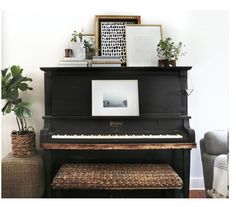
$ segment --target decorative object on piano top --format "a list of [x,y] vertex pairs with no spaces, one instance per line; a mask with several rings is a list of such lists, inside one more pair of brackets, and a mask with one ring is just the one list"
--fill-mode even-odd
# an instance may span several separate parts
[[71,48],[73,51],[73,55],[76,59],[77,58],[81,60],[85,59],[85,50],[84,46],[82,42],[82,32],[79,32],[75,31],[72,33],[71,44]]
[[23,69],[19,66],[14,65],[9,68],[6,68],[1,71],[2,73],[1,79],[2,85],[2,99],[6,101],[6,102],[2,109],[3,114],[7,114],[13,112],[14,112],[16,116],[16,120],[18,127],[18,131],[14,130],[11,134],[12,140],[12,148],[13,156],[18,157],[23,157],[31,155],[36,151],[35,142],[35,133],[33,128],[27,126],[26,118],[30,117],[32,114],[30,108],[31,102],[23,101],[18,92],[23,91],[32,90],[33,88],[28,86],[27,82],[32,82],[32,79],[22,75]]
[[126,25],[126,42],[127,62],[126,60],[127,66],[157,66],[156,49],[156,42],[158,42],[163,39],[162,38],[162,25],[158,24],[157,25],[151,24],[138,24],[134,25]]
[[86,53],[86,59],[91,60],[89,59],[93,59],[91,58],[96,55],[96,53],[99,49],[95,47],[95,35],[93,34],[82,34],[82,42],[83,42]]
[[101,68],[106,67],[121,67],[121,62],[120,57],[116,56],[93,56],[93,58],[90,62],[92,67],[103,67]]
[[99,55],[104,56],[116,56],[120,57],[121,62],[125,64],[126,62],[126,42],[125,29],[125,25],[130,24],[140,24],[141,22],[141,17],[139,16],[132,16],[128,15],[123,16],[117,15],[96,15],[95,18],[95,31],[96,43],[96,47],[100,49],[99,54]]
[[159,67],[175,67],[176,65],[176,61],[178,60],[179,56],[184,56],[185,54],[184,50],[183,52],[183,47],[185,47],[182,42],[180,42],[177,44],[176,44],[171,40],[173,39],[169,37],[164,40],[160,40],[157,46],[157,55],[159,59],[158,62]]

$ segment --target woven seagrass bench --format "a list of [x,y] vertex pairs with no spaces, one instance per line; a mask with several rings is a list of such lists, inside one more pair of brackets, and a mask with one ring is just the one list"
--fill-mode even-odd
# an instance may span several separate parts
[[148,189],[181,189],[183,184],[182,180],[179,176],[169,165],[165,164],[109,164],[97,163],[95,164],[64,164],[59,170],[53,180],[52,185],[53,189],[92,189],[115,190],[125,190]]

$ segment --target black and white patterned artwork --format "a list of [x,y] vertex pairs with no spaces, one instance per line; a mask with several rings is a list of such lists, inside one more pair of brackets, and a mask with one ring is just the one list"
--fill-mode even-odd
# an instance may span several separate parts
[[119,56],[121,61],[122,62],[126,62],[126,44],[125,25],[128,24],[134,24],[134,21],[114,21],[112,22],[101,22],[100,30],[101,40],[100,47],[101,45],[101,55],[104,56]]

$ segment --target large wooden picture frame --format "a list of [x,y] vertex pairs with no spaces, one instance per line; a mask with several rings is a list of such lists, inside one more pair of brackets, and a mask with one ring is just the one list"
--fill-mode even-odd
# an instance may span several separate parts
[[121,62],[124,63],[126,62],[126,46],[125,25],[130,24],[140,24],[141,22],[141,17],[139,16],[131,16],[109,15],[96,15],[95,18],[95,34],[96,46],[99,50],[99,55],[104,56],[120,56]]
[[156,52],[157,46],[157,45],[162,38],[163,40],[162,33],[162,25],[146,24],[134,24],[132,25],[126,25],[126,48],[127,60],[126,62],[127,66],[157,66],[158,64],[157,51]]
[[162,26],[159,24],[141,24],[137,25],[133,24],[134,25],[126,25],[126,50],[127,58],[126,65],[129,66],[157,66],[158,64],[157,51],[156,52],[157,46],[157,45],[162,38]]

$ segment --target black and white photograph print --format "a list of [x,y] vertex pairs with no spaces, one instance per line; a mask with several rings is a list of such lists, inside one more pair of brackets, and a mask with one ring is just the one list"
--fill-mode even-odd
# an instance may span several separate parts
[[127,109],[127,103],[128,105],[127,99],[127,95],[123,93],[114,93],[116,94],[107,92],[103,94],[103,107],[126,107]]
[[139,111],[138,80],[92,80],[92,116],[139,116]]

